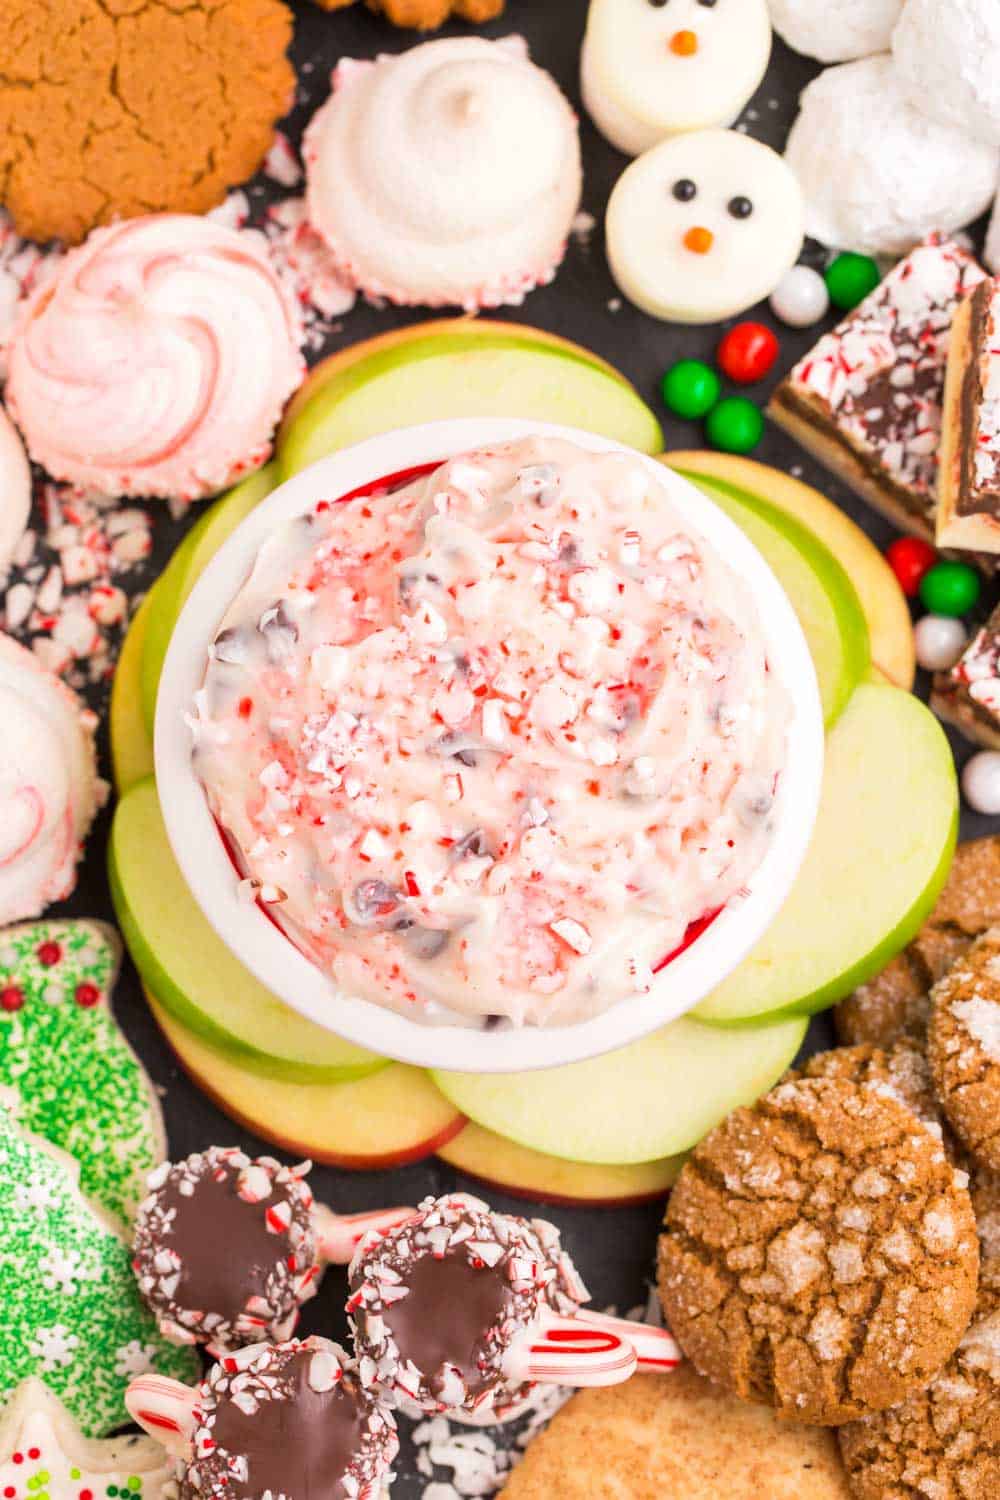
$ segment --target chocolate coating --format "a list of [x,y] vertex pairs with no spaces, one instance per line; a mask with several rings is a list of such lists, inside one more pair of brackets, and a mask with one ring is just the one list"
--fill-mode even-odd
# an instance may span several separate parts
[[460,1249],[439,1260],[429,1256],[416,1261],[407,1274],[408,1296],[387,1306],[383,1314],[403,1361],[408,1360],[425,1373],[430,1392],[440,1394],[446,1364],[458,1370],[469,1395],[477,1395],[494,1383],[489,1370],[491,1356],[486,1331],[504,1323],[510,1314],[513,1295],[505,1272],[485,1265],[474,1266]]

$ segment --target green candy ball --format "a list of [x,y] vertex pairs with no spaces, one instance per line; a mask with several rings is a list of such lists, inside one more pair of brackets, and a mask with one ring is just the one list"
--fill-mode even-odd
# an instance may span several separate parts
[[715,370],[701,361],[686,359],[675,363],[664,375],[662,383],[662,395],[665,406],[676,415],[688,420],[697,420],[706,416],[716,404],[721,393],[721,380]]
[[837,256],[825,272],[826,285],[832,303],[841,310],[849,311],[858,306],[880,283],[881,276],[877,263],[869,257],[848,251]]
[[764,421],[762,413],[754,403],[744,397],[728,397],[717,404],[707,417],[705,427],[707,437],[712,446],[722,451],[745,455],[756,447],[763,435]]
[[953,561],[941,561],[936,564],[924,575],[919,590],[921,601],[930,613],[948,617],[956,617],[964,615],[974,608],[980,596],[982,585],[980,576],[974,568],[965,563]]

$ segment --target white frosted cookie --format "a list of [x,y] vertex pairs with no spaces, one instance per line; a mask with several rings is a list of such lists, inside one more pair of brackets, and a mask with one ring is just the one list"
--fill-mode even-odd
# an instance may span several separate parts
[[940,123],[954,127],[990,145],[1000,146],[1000,0],[908,0],[892,39],[892,48],[903,89],[913,105]]
[[591,0],[581,59],[581,89],[586,108],[604,137],[625,153],[636,156],[671,134],[733,123],[763,78],[771,51],[771,27],[765,0]]
[[612,193],[607,214],[607,251],[612,272],[624,295],[645,311],[664,320],[686,323],[709,323],[737,314],[769,295],[798,256],[803,240],[803,204],[798,184],[780,157],[770,148],[736,131],[712,130],[675,137],[646,152],[625,171]]
[[799,179],[806,201],[806,232],[828,246],[874,255],[902,255],[932,232],[950,234],[974,221],[988,206],[995,193],[1000,152],[912,108],[891,55],[883,55],[827,69],[802,92],[800,112],[789,137],[785,159]]
[[827,63],[847,61],[887,51],[891,42],[893,29],[900,15],[905,0],[769,0],[772,23],[775,30],[787,44],[800,53]]
[[15,549],[27,525],[31,496],[31,481],[28,461],[19,435],[0,405],[0,577],[13,559]]

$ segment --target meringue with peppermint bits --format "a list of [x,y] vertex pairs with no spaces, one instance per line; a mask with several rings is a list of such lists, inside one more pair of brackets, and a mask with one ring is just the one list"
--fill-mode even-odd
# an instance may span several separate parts
[[551,280],[562,258],[581,194],[582,179],[578,127],[572,109],[550,75],[530,62],[520,38],[496,41],[469,37],[432,41],[373,62],[343,59],[334,71],[332,96],[311,121],[304,140],[309,219],[361,292],[402,305],[460,306],[468,310],[520,302],[527,291]]
[[304,377],[298,314],[271,265],[263,236],[189,215],[163,213],[93,231],[83,246],[67,255],[54,275],[28,302],[14,330],[9,351],[8,408],[24,435],[31,457],[54,477],[106,495],[152,496],[184,502],[210,497],[264,463],[270,454],[272,434],[286,402]]

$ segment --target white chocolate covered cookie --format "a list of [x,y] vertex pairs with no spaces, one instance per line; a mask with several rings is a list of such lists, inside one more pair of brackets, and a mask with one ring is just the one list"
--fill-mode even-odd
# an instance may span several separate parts
[[827,69],[802,92],[800,112],[789,137],[785,159],[798,178],[806,200],[806,231],[826,245],[873,255],[903,255],[932,232],[950,234],[974,221],[988,206],[997,187],[998,151],[953,127],[936,122],[912,106],[892,56],[883,55]]
[[591,0],[581,60],[581,86],[585,106],[601,133],[621,151],[635,156],[672,134],[732,124],[763,78],[771,51],[771,27],[765,0]]
[[952,126],[987,144],[1000,147],[1000,0],[908,0],[892,39],[892,49],[902,86],[912,105],[943,125]]
[[905,0],[768,0],[773,27],[786,43],[798,52],[826,63],[847,61],[887,51],[891,42],[893,29],[900,15]]
[[31,479],[28,461],[21,439],[1,405],[0,407],[0,577],[4,573],[12,559],[18,542],[23,534],[28,520],[31,497]]
[[664,320],[686,323],[709,323],[735,315],[768,296],[799,255],[803,239],[803,203],[798,184],[780,157],[765,145],[734,131],[712,130],[671,138],[643,155],[625,171],[612,193],[607,214],[607,251],[612,272],[624,295],[645,311]]

